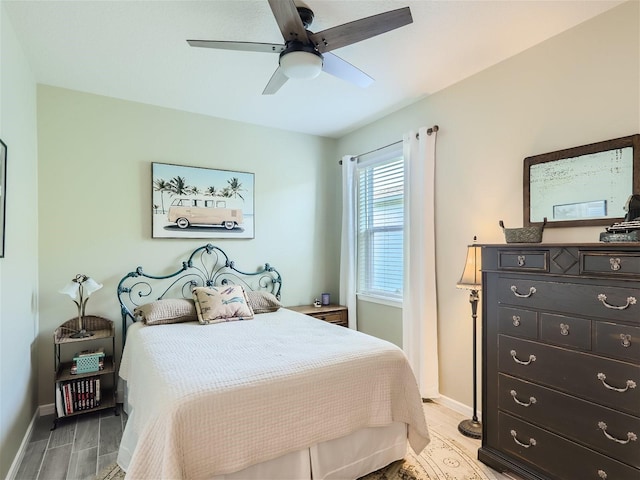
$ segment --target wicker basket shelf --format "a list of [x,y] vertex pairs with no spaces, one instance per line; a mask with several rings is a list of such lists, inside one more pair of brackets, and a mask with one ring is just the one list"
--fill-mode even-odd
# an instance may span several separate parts
[[104,338],[115,337],[115,326],[113,321],[97,316],[87,316],[83,317],[83,325],[86,330],[93,333],[92,337],[82,338],[72,338],[71,335],[78,331],[78,319],[74,318],[65,322],[54,331],[54,342],[57,344],[68,343]]

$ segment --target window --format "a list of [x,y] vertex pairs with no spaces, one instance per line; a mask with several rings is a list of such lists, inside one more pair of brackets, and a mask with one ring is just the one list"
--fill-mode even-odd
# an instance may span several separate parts
[[396,144],[381,153],[377,151],[375,157],[363,161],[362,157],[358,159],[357,176],[357,293],[395,301],[402,300],[403,288],[403,250],[404,228],[404,162],[402,154],[402,145]]

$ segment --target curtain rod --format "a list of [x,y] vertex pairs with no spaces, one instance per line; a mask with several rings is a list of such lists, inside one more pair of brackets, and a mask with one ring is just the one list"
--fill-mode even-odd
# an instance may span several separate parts
[[[400,140],[387,145],[386,145],[370,151],[351,157],[351,161],[355,161],[358,157],[370,154],[389,147],[403,142],[403,140]],[[439,125],[435,125],[427,130],[427,135],[431,135],[439,130]],[[338,164],[342,165],[343,161],[339,159]],[[416,139],[419,139],[419,135],[420,134],[416,133]]]

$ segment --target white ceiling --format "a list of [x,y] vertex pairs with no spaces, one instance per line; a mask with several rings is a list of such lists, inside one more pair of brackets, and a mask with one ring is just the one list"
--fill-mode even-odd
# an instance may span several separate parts
[[366,0],[305,0],[316,16],[309,30],[318,31],[389,10],[410,6],[414,22],[397,30],[336,50],[335,54],[369,74],[377,81],[364,90],[324,73],[314,80],[289,81],[273,96],[262,96],[261,92],[277,66],[277,54],[218,50],[189,47],[185,39],[196,39],[284,43],[266,0],[158,0],[154,1],[74,0],[1,0],[32,68],[36,82],[60,87],[287,130],[336,138],[518,53],[623,2],[619,0]]

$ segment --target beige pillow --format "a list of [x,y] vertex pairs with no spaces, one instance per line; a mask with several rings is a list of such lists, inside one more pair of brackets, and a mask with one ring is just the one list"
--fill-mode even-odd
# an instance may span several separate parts
[[282,306],[280,302],[272,293],[263,291],[248,291],[246,292],[249,304],[255,314],[268,313],[277,311]]
[[196,308],[193,299],[163,299],[139,306],[134,309],[134,316],[137,320],[141,320],[148,325],[155,325],[177,323],[198,320]]
[[196,287],[192,289],[193,299],[194,299],[199,322],[203,324],[226,322],[230,321],[252,319],[254,314],[249,304],[243,287],[239,285],[231,285],[233,286],[213,287]]

